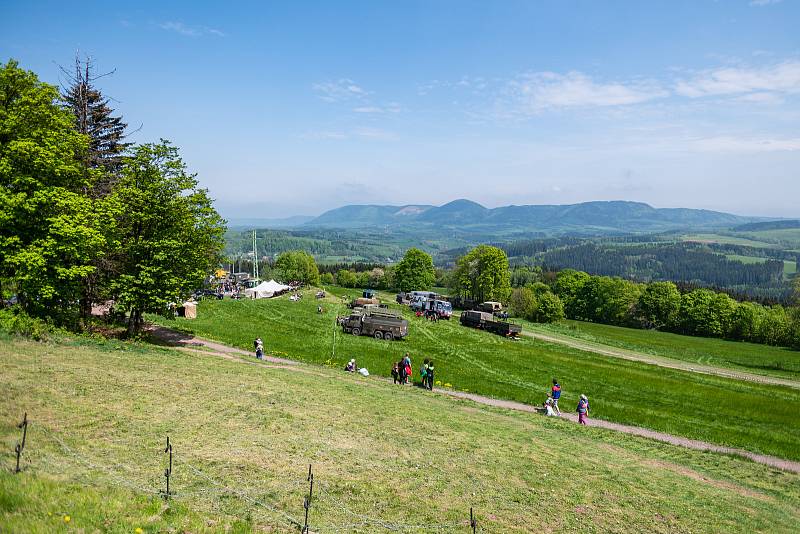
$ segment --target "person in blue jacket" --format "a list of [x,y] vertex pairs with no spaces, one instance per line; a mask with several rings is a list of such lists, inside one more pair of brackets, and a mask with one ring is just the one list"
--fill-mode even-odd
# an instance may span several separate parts
[[552,382],[553,384],[551,390],[551,396],[553,400],[553,407],[556,413],[560,416],[561,414],[558,404],[561,393],[561,387],[556,378],[553,378]]

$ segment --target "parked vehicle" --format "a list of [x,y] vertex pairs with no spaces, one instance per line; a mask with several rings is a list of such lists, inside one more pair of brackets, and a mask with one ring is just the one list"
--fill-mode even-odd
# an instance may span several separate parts
[[522,331],[521,326],[507,321],[496,320],[492,313],[474,310],[469,310],[461,313],[460,319],[460,323],[464,326],[485,330],[500,335],[507,337],[517,337]]
[[337,320],[345,333],[349,333],[357,336],[364,335],[387,340],[400,339],[408,335],[408,321],[387,309],[372,307],[354,311],[348,317],[339,317]]
[[493,314],[498,312],[502,312],[503,308],[502,303],[493,301],[486,301],[477,306],[476,310],[484,312],[492,313]]
[[376,306],[380,304],[380,300],[376,297],[372,298],[359,297],[352,300],[349,305],[350,308],[363,307],[367,305],[374,305]]
[[452,304],[446,301],[437,299],[420,299],[411,303],[411,307],[412,309],[426,313],[435,313],[439,319],[450,319],[452,315]]
[[475,308],[478,303],[475,300],[458,296],[454,296],[450,300],[454,308],[465,310],[471,310]]

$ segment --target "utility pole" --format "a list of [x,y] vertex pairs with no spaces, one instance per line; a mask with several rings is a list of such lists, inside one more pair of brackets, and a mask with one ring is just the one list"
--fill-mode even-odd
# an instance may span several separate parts
[[258,262],[257,249],[257,239],[256,230],[253,230],[252,238],[253,242],[253,268],[254,278],[257,279],[259,278]]

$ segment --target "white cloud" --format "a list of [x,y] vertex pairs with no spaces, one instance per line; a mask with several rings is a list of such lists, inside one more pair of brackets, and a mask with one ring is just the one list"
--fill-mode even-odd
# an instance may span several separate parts
[[188,26],[181,22],[171,21],[161,23],[158,25],[161,29],[174,32],[187,37],[200,37],[204,35],[212,35],[220,37],[224,37],[226,35],[220,30],[203,26]]
[[800,151],[800,138],[775,139],[773,138],[747,138],[725,137],[723,136],[698,139],[692,141],[691,146],[694,150],[702,152],[734,152],[738,153],[747,152],[767,152],[790,151]]
[[335,102],[356,99],[361,99],[370,94],[352,80],[344,78],[334,81],[314,84],[313,88],[319,95],[320,99],[330,102]]
[[756,7],[760,7],[777,4],[782,2],[782,0],[750,0],[749,5],[752,6]]
[[792,60],[760,68],[734,67],[726,67],[704,71],[687,80],[679,80],[675,86],[676,93],[689,98],[750,93],[779,93],[788,94],[800,92],[800,61]]
[[538,72],[520,77],[509,84],[508,89],[521,111],[529,113],[537,113],[550,109],[578,107],[599,107],[632,105],[667,96],[668,92],[652,81],[598,82],[582,72],[572,71],[565,74],[549,72]]
[[372,114],[395,113],[399,113],[401,109],[398,103],[392,102],[384,106],[378,106],[370,105],[360,106],[353,109],[353,111],[357,113]]

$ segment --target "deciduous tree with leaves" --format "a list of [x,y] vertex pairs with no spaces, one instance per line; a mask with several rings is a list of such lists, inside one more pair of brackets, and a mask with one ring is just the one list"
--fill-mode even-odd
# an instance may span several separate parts
[[221,260],[220,254],[223,247],[224,223],[214,208],[206,190],[198,188],[198,183],[194,175],[188,173],[176,147],[163,140],[159,143],[138,146],[130,157],[123,161],[119,180],[110,197],[117,215],[118,241],[113,245],[117,274],[110,283],[118,309],[129,312],[128,334],[134,335],[139,332],[145,312],[169,315],[171,305],[180,302],[201,285],[204,279]]
[[394,284],[397,289],[404,292],[411,291],[416,291],[429,290],[432,286],[436,277],[433,261],[430,255],[416,248],[410,248],[406,252],[403,258],[396,266],[394,272]]
[[320,276],[318,268],[313,256],[306,252],[299,250],[283,252],[276,260],[274,266],[282,280],[286,283],[293,282],[298,282],[302,285],[318,285],[320,281]]
[[94,262],[103,252],[105,245],[103,231],[103,206],[92,202],[82,192],[91,186],[93,175],[85,172],[80,162],[88,149],[86,138],[74,130],[72,116],[59,106],[57,88],[39,81],[34,73],[21,69],[13,59],[0,68],[0,277],[14,284],[21,306],[32,315],[53,317],[63,323],[71,323],[75,315],[75,303],[80,293],[80,281],[95,270]]
[[493,246],[485,245],[479,245],[457,260],[456,267],[452,276],[452,290],[458,295],[478,301],[507,301],[511,292],[508,258],[503,250]]

